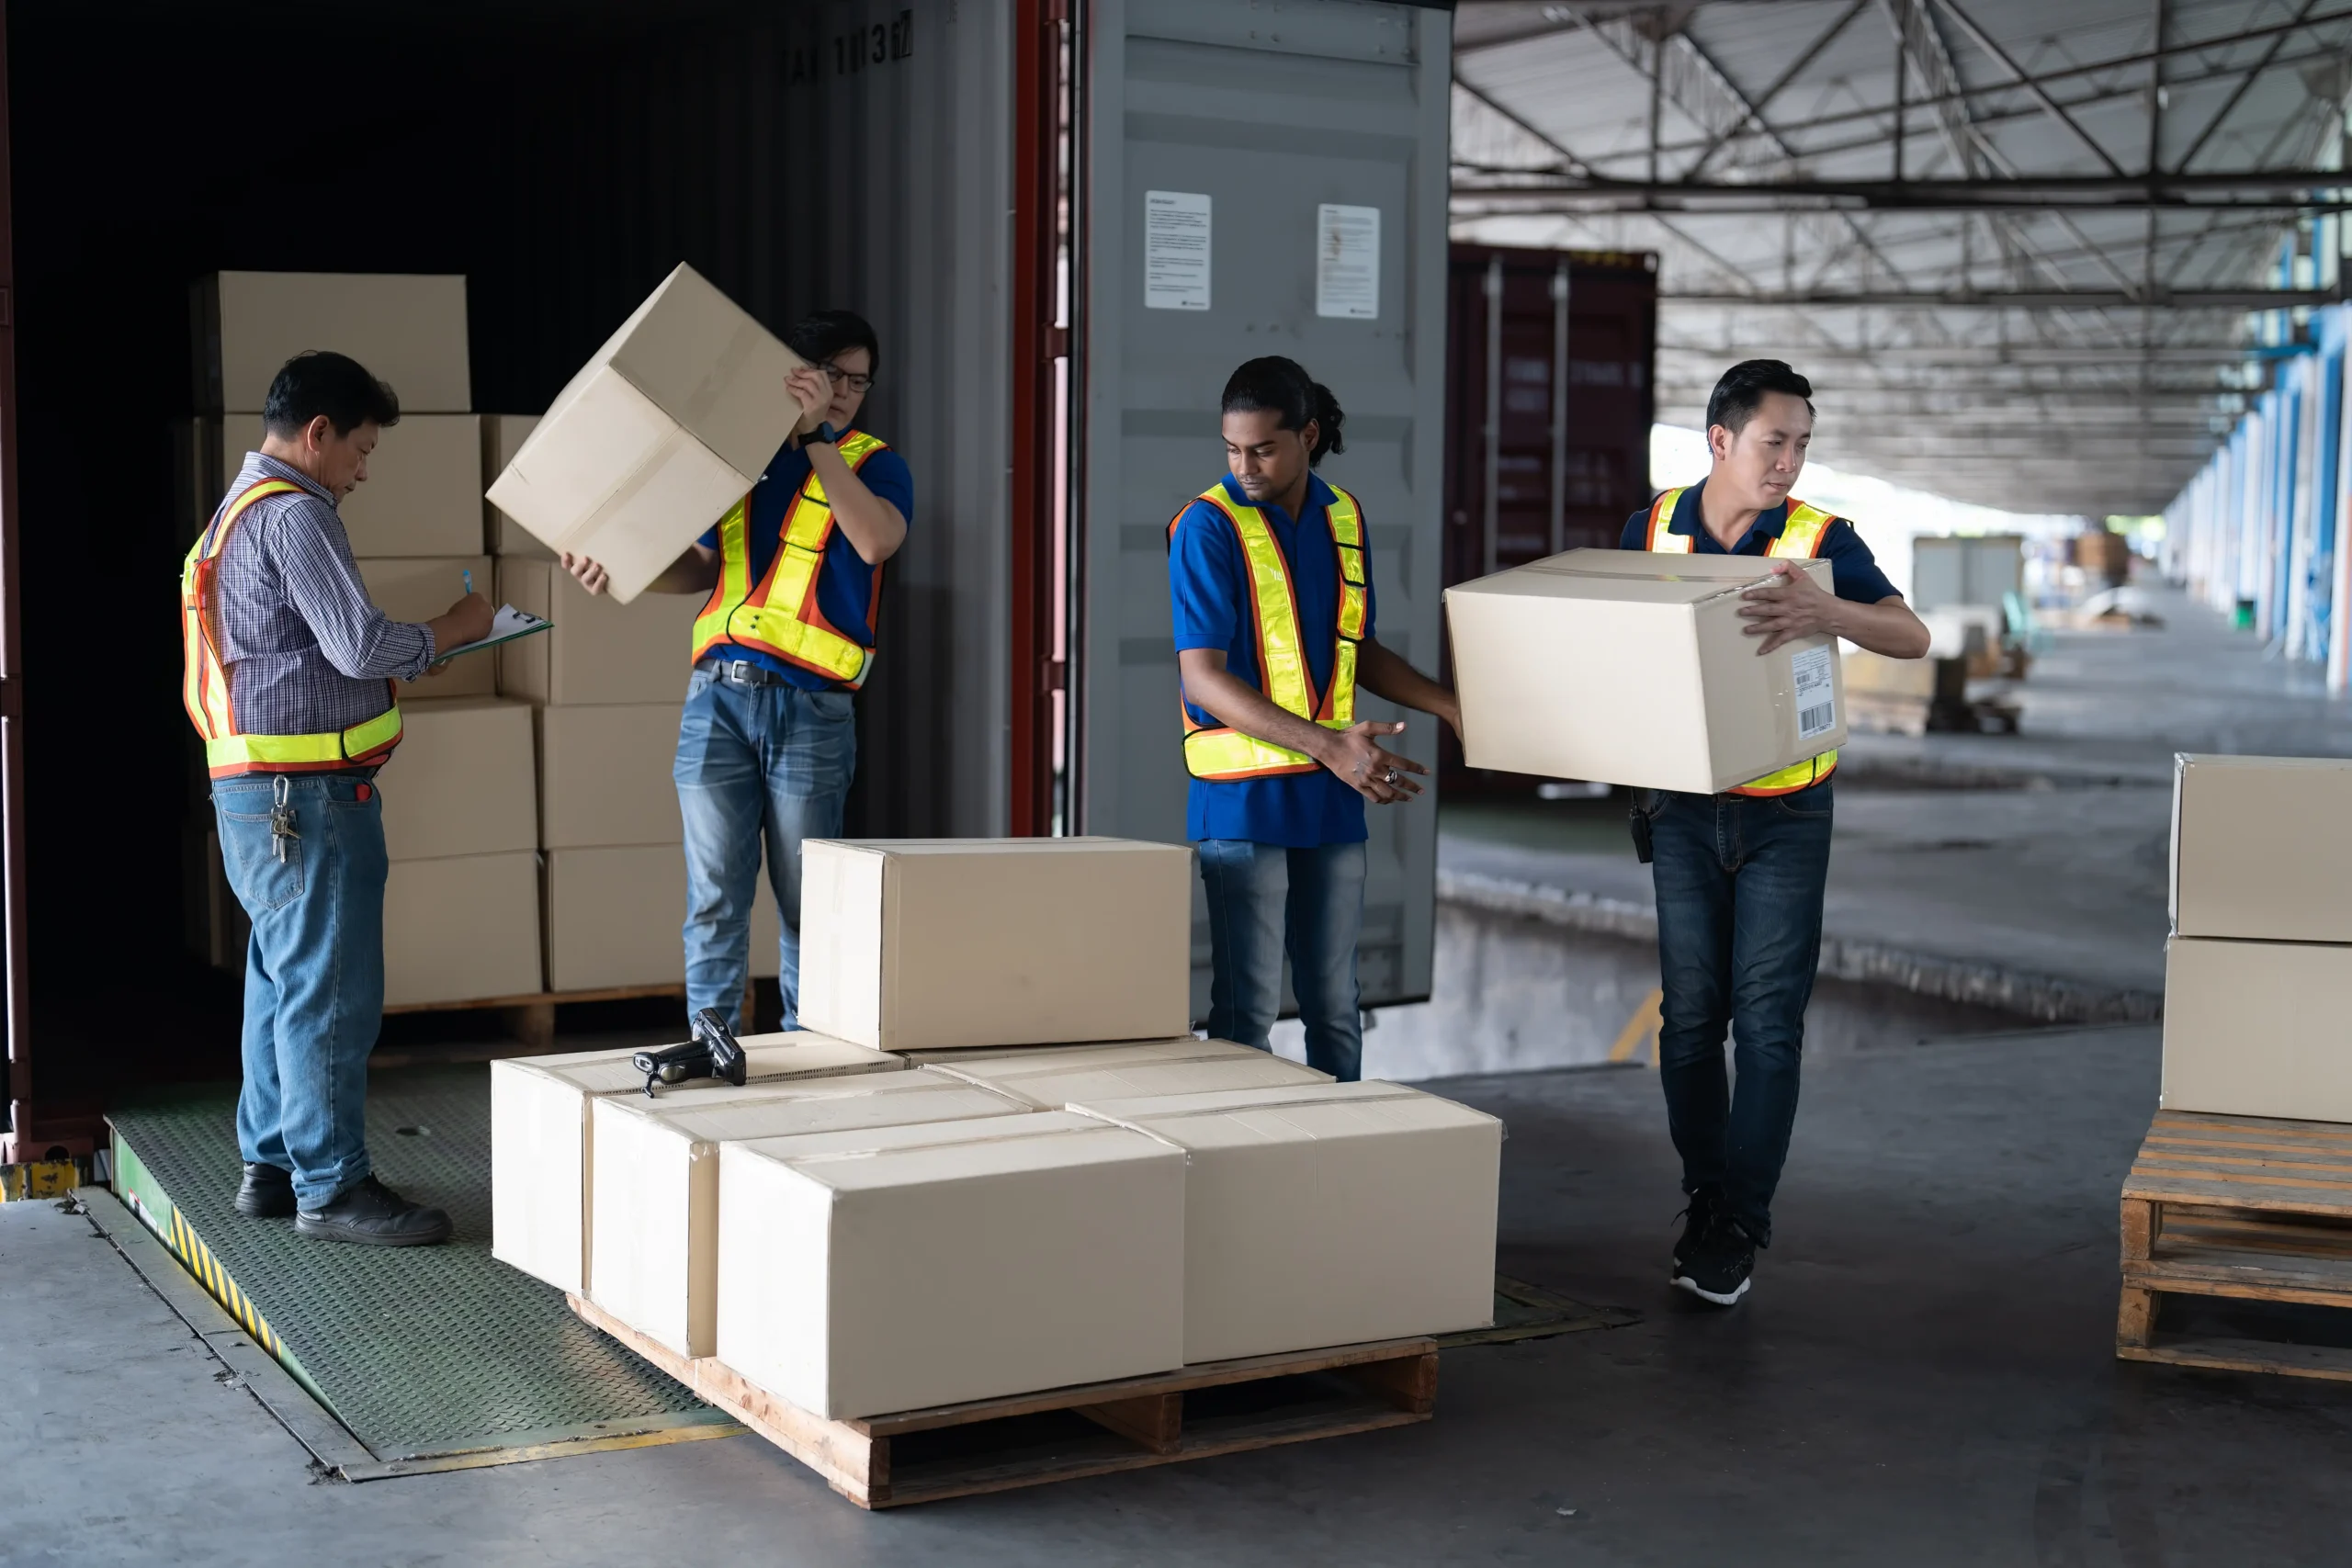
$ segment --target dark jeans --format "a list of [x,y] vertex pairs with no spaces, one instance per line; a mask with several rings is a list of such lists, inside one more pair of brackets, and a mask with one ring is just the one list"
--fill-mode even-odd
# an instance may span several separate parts
[[[1798,1099],[1804,1019],[1817,966],[1832,824],[1833,784],[1827,780],[1793,794],[1766,798],[1649,792],[1642,802],[1650,821],[1663,996],[1658,1055],[1672,1138],[1683,1162],[1685,1192],[1715,1189],[1731,1216],[1761,1246],[1770,1241],[1770,1204],[1785,1159]],[[1723,1047],[1727,1025],[1733,1030],[1736,1086],[1727,1073]]]

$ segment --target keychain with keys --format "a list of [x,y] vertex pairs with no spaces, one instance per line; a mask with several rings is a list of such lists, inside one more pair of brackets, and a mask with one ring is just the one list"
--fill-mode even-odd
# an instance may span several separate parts
[[273,850],[276,859],[283,864],[299,852],[300,835],[295,827],[295,815],[289,800],[290,778],[281,773],[274,782],[274,794],[270,822]]

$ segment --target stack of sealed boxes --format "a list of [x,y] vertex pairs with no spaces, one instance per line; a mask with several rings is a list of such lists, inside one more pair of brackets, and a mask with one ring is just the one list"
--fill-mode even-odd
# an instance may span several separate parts
[[[315,348],[345,354],[393,388],[402,412],[368,458],[367,478],[338,506],[360,576],[375,604],[395,621],[424,622],[442,614],[468,590],[492,592],[492,569],[483,547],[481,419],[471,412],[465,278],[448,276],[220,272],[194,290],[198,415],[187,435],[195,527],[201,527],[263,437],[262,407],[270,383],[288,358]],[[498,696],[493,658],[477,654],[452,660],[439,674],[399,686],[404,739],[379,776],[390,871],[385,902],[386,1002],[393,1007],[536,993],[541,986],[536,779],[530,706]],[[243,942],[215,940],[215,957],[241,966]],[[234,931],[233,900],[215,897],[216,927]]]
[[2337,826],[2352,815],[2352,760],[2184,755],[2177,761],[2161,1101],[2165,1110],[2352,1123],[2352,847]]
[[1291,1061],[1188,1033],[1191,852],[1180,846],[1079,840],[812,841],[805,854],[800,1015],[812,1032],[751,1041],[750,1083],[680,1085],[649,1097],[616,1053],[505,1062],[493,1066],[494,1252],[681,1358],[712,1357],[768,1393],[824,1417],[846,1418],[1170,1371],[1189,1364],[1480,1326],[1490,1321],[1500,1125],[1490,1117],[1397,1084],[1340,1084]]

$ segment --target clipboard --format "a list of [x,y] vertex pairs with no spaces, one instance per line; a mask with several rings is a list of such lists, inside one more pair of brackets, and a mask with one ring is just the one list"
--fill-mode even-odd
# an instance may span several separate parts
[[516,609],[510,604],[502,606],[494,615],[492,629],[486,637],[445,650],[436,650],[434,662],[437,665],[462,655],[490,649],[527,637],[550,630],[553,625],[551,620]]

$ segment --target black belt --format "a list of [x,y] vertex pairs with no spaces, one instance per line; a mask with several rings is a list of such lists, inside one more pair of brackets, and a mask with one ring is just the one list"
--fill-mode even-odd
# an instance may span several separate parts
[[784,675],[767,667],[750,660],[731,660],[711,656],[697,661],[694,667],[729,683],[747,687],[763,687],[792,684]]

